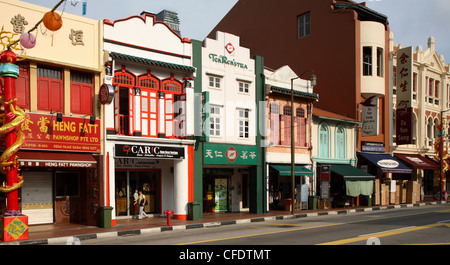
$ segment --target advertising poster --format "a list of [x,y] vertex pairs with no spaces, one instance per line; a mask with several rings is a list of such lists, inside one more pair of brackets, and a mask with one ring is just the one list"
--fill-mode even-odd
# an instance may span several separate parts
[[228,191],[227,183],[227,179],[220,178],[216,178],[218,179],[215,179],[215,212],[222,212],[227,211],[227,189]]

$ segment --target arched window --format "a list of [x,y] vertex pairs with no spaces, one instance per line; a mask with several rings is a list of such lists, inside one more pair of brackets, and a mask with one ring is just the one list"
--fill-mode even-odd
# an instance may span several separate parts
[[431,117],[429,117],[427,121],[427,140],[428,146],[431,146],[433,143],[433,121]]
[[291,110],[291,106],[287,105],[283,107],[283,115],[287,115],[290,116],[292,112]]
[[158,133],[158,117],[159,113],[158,108],[158,92],[160,85],[160,80],[152,75],[149,72],[138,77],[138,85],[140,89],[141,113],[141,128],[143,136],[157,137]]
[[180,94],[184,93],[182,83],[177,80],[171,78],[163,81],[162,87],[161,89],[162,91],[176,94]]
[[305,112],[303,108],[299,107],[296,109],[296,116],[301,118],[305,118]]
[[345,158],[345,131],[343,127],[342,126],[338,126],[336,129],[336,158]]
[[324,124],[323,123],[320,127],[319,132],[319,157],[329,157],[329,127]]
[[135,84],[136,76],[123,68],[121,70],[117,70],[114,75],[113,84],[116,87],[114,99],[114,106],[115,128],[117,133],[121,135],[133,135],[133,116],[134,112],[133,95],[133,91]]
[[160,91],[164,92],[165,111],[164,115],[165,127],[165,133],[166,137],[176,137],[183,134],[182,130],[185,128],[185,124],[182,124],[183,115],[181,115],[183,111],[185,100],[184,90],[182,82],[181,82],[176,79],[172,75],[171,77],[162,81],[161,87]]

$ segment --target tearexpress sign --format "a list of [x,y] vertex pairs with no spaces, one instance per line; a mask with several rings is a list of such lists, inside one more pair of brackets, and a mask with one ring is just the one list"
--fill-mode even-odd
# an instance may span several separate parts
[[236,59],[229,59],[225,56],[223,55],[219,55],[211,53],[210,52],[209,57],[213,62],[218,63],[225,64],[233,66],[244,69],[248,69],[248,66],[244,63],[238,62],[234,60]]

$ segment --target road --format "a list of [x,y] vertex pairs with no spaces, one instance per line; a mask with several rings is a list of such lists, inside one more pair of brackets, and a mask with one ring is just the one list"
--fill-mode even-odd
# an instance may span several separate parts
[[[241,256],[265,259],[264,255],[268,256],[275,253],[270,251],[272,247],[279,252],[281,246],[291,245],[286,250],[293,250],[292,246],[305,245],[365,245],[369,244],[380,245],[450,245],[450,204],[402,208],[365,212],[306,217],[302,218],[279,220],[193,229],[189,230],[178,230],[132,236],[86,240],[80,241],[81,245],[177,245],[176,254],[178,259],[190,257],[208,262],[208,249],[219,246],[220,252],[216,258],[227,260]],[[282,255],[277,251],[278,256]]]

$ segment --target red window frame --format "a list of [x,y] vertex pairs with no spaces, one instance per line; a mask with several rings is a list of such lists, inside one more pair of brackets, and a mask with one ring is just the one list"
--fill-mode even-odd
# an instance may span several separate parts
[[[175,122],[175,106],[174,104],[176,100],[175,96],[184,95],[184,88],[182,82],[174,78],[173,73],[170,78],[162,80],[161,85],[161,91],[165,93],[165,111],[164,115],[165,133],[166,137],[171,138],[176,137],[175,129],[177,125]],[[171,134],[167,129],[167,123],[171,123],[172,127]],[[169,113],[167,110],[167,104],[171,104],[171,110]]]
[[93,114],[93,93],[94,95],[93,77],[92,73],[88,73],[75,71],[71,71],[70,79],[71,79],[70,85],[71,101],[71,113],[80,114],[85,114],[89,115]]
[[[125,69],[125,67],[121,67],[123,69],[115,71],[113,80],[113,84],[115,87],[114,112],[115,124],[116,132],[120,135],[132,135],[134,130],[133,126],[134,106],[133,88],[135,87],[135,82],[136,78],[135,75]],[[124,88],[128,90],[128,98],[129,110],[128,115],[122,114],[120,112],[120,88]]]
[[[141,100],[140,104],[141,108],[141,128],[143,136],[154,137],[158,137],[158,127],[159,109],[159,105],[158,94],[160,86],[160,80],[156,77],[152,75],[150,71],[146,72],[148,73],[138,76],[138,80],[137,84],[141,91],[140,96]],[[143,102],[147,100],[147,111],[143,110]],[[155,105],[154,107],[155,111],[152,111],[151,103],[153,99]],[[144,120],[147,120],[147,126],[146,130],[144,130]],[[155,128],[152,127],[152,121],[155,125]],[[154,133],[152,133],[152,129],[153,129]]]
[[38,100],[37,104],[38,110],[60,112],[64,110],[64,100],[63,102],[64,85],[63,84],[64,74],[62,69],[43,66],[38,65],[37,70],[37,90]]

